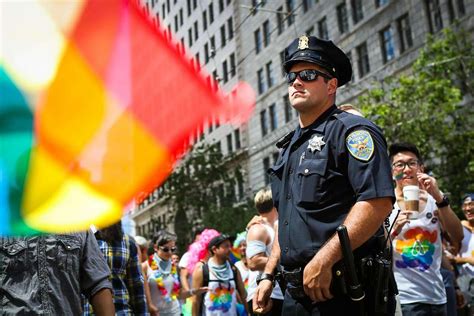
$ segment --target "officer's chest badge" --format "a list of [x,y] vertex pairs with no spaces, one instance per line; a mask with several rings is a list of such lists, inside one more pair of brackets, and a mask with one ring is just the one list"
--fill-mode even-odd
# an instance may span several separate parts
[[372,138],[369,132],[365,130],[357,130],[350,133],[346,139],[346,146],[352,156],[359,160],[364,161],[368,161],[372,156],[374,152],[374,143]]
[[325,143],[323,140],[323,136],[313,135],[308,144],[308,148],[312,153],[317,150],[317,151],[321,151],[323,145],[325,145]]
[[304,36],[299,37],[298,48],[299,50],[308,49],[309,47],[309,39],[306,35],[302,35]]

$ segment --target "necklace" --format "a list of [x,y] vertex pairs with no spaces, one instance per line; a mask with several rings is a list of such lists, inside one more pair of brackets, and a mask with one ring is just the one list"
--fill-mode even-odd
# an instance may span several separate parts
[[[162,261],[155,253],[154,255],[150,256],[148,261],[151,268],[154,272],[154,277],[158,288],[161,294],[166,302],[171,302],[177,300],[180,290],[180,284],[176,266],[175,264],[171,264],[171,268],[168,272],[159,266]],[[173,279],[173,286],[171,295],[165,287],[164,282],[164,277],[169,277],[167,276],[171,275]]]

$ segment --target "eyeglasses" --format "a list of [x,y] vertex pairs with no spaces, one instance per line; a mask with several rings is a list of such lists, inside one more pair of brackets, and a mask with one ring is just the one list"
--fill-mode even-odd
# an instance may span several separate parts
[[302,70],[298,72],[291,72],[287,73],[286,77],[287,81],[288,84],[292,84],[296,79],[299,75],[299,77],[302,81],[307,82],[314,81],[318,79],[318,76],[322,76],[324,78],[328,79],[328,80],[333,78],[327,74],[314,69],[305,69],[307,70]]
[[164,252],[166,252],[166,253],[170,251],[174,253],[175,251],[176,253],[177,248],[175,247],[171,247],[171,248],[164,246],[160,246],[159,249]]
[[400,161],[396,162],[392,164],[393,169],[399,170],[403,170],[407,166],[411,169],[417,168],[419,165],[419,161],[417,160],[411,160],[406,162]]

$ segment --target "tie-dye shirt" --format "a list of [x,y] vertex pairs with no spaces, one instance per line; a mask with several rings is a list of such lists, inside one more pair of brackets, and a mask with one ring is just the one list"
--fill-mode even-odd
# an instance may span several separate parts
[[[392,241],[393,247],[393,267],[401,304],[420,303],[440,305],[446,303],[446,294],[442,277],[440,271],[442,252],[441,235],[440,237],[439,211],[433,198],[429,194],[425,209],[419,213],[418,219],[412,220],[403,227],[399,235]],[[392,224],[400,208],[396,203],[390,217],[390,221]]]
[[236,297],[236,283],[234,279],[232,270],[229,262],[226,262],[228,270],[228,280],[219,280],[212,269],[212,265],[209,263],[209,280],[208,287],[209,289],[204,298],[204,304],[203,315],[210,316],[237,316]]

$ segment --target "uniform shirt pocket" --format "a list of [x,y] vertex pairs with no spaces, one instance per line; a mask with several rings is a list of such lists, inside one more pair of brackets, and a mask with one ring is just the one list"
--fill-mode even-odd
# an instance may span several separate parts
[[323,188],[327,166],[327,158],[304,160],[297,168],[297,172],[299,183],[297,198],[297,204],[302,207],[307,208],[314,208],[324,193]]

